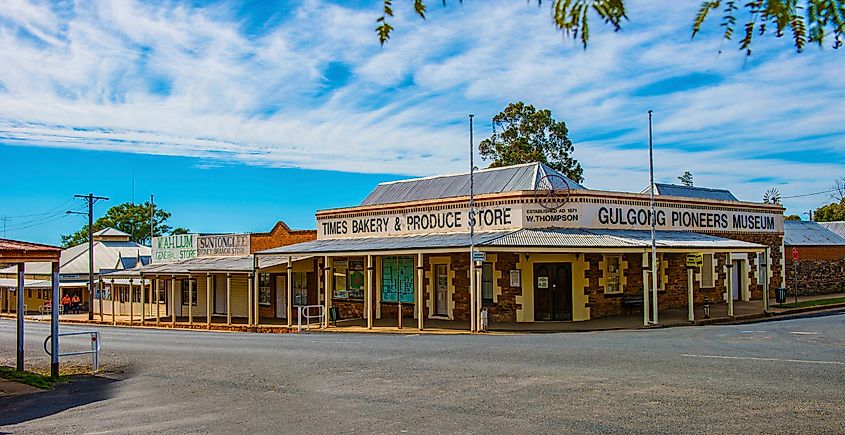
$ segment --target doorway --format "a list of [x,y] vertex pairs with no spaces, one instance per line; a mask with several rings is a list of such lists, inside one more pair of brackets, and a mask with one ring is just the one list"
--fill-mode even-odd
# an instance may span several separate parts
[[448,316],[448,273],[446,264],[435,264],[435,316]]
[[535,321],[565,321],[572,320],[572,268],[571,263],[536,263],[534,267],[534,293]]
[[732,263],[733,267],[731,268],[732,280],[732,296],[733,300],[741,300],[743,284],[743,268],[744,262],[741,260],[733,260]]
[[287,294],[286,276],[282,275],[277,275],[275,281],[275,290],[276,294],[275,307],[275,318],[287,318],[286,300]]

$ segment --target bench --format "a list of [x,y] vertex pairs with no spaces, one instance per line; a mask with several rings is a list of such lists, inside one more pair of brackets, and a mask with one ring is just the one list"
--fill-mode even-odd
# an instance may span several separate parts
[[622,301],[622,305],[628,309],[628,314],[630,315],[633,308],[636,307],[643,307],[644,303],[643,294],[637,295],[624,295]]

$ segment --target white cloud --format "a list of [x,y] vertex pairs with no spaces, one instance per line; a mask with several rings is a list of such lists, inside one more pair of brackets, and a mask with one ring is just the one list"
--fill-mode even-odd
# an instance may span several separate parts
[[[380,48],[373,30],[379,7],[356,9],[315,0],[298,3],[278,27],[254,34],[243,32],[242,19],[224,5],[195,9],[178,4],[157,5],[127,0],[52,5],[13,0],[0,11],[0,46],[13,48],[0,51],[0,139],[11,144],[78,148],[199,157],[204,160],[236,161],[260,165],[424,175],[457,171],[465,166],[465,114],[476,113],[479,138],[486,134],[490,117],[510,101],[520,100],[551,109],[569,125],[590,187],[635,190],[646,184],[644,148],[632,149],[635,144],[646,145],[645,110],[655,109],[658,178],[667,181],[690,169],[700,184],[730,188],[745,199],[757,200],[768,187],[779,182],[784,195],[824,190],[842,173],[845,160],[845,83],[841,81],[842,60],[830,49],[794,55],[784,41],[758,39],[754,57],[745,59],[732,43],[722,44],[713,30],[689,41],[689,25],[695,10],[688,4],[630,1],[630,21],[622,32],[612,33],[595,19],[588,51],[553,29],[547,9],[506,0],[441,6],[431,3],[428,21],[415,18],[405,3],[398,4],[393,40]],[[638,91],[664,79],[680,80],[692,73],[706,73],[718,79],[708,85],[648,96]],[[347,81],[334,90],[325,70],[329,62],[342,62],[350,73]],[[835,157],[788,159],[782,153],[798,150]],[[810,208],[820,200],[812,196],[786,204],[795,209]]]

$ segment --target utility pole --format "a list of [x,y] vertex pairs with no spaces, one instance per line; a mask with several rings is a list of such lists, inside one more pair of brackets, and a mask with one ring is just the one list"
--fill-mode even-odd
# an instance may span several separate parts
[[476,223],[476,219],[474,205],[474,161],[473,138],[473,114],[469,114],[469,146],[470,168],[470,198],[469,207],[470,243],[470,310],[471,308],[470,319],[471,323],[470,328],[471,332],[475,332],[478,330],[477,325],[477,312],[476,287],[475,256],[474,228]]
[[88,321],[93,320],[94,281],[94,259],[93,236],[93,206],[96,201],[101,200],[109,200],[109,197],[94,196],[92,192],[87,195],[74,195],[75,198],[82,198],[87,202],[88,208],[88,238],[89,250],[88,248],[89,270],[88,284],[89,292],[88,315]]
[[657,283],[658,277],[659,267],[657,263],[656,244],[656,215],[654,195],[655,195],[654,176],[653,153],[652,126],[652,110],[648,110],[649,154],[650,184],[651,228],[651,256],[652,290],[652,301],[654,305],[654,312],[651,321],[652,324],[658,324],[658,319]]
[[150,210],[150,247],[152,248],[154,233],[154,208],[155,210],[154,196],[152,193],[150,196],[150,205],[151,203]]

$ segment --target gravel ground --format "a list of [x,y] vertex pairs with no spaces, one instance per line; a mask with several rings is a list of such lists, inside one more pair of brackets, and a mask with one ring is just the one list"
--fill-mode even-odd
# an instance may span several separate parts
[[[845,314],[742,325],[558,334],[466,336],[301,333],[276,335],[99,327],[104,349],[101,359],[103,373],[96,377],[82,377],[48,392],[0,399],[0,432],[29,433],[70,432],[180,432],[436,433],[845,433]],[[40,342],[50,332],[47,324],[27,323],[28,369],[49,367]],[[3,319],[0,323],[0,364],[14,364],[15,323]],[[84,347],[84,341],[67,339],[62,350]],[[90,329],[62,325],[62,331]],[[85,363],[77,356],[69,364]]]

